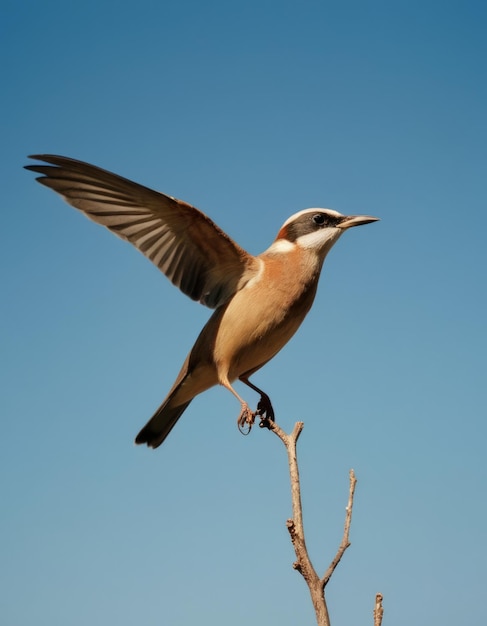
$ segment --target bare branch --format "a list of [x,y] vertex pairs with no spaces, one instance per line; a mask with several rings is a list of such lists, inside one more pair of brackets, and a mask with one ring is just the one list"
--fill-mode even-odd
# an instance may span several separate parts
[[383,597],[382,594],[378,593],[377,595],[376,593],[376,599],[374,611],[373,613],[374,617],[374,626],[381,626],[384,610],[382,604]]
[[354,492],[357,480],[353,469],[350,469],[349,476],[350,482],[348,503],[346,509],[346,513],[344,527],[344,531],[341,543],[336,554],[321,581],[323,588],[326,586],[347,548],[351,545],[349,539],[349,535],[352,516]]
[[308,586],[315,611],[318,626],[330,626],[330,622],[324,592],[325,587],[349,545],[349,534],[352,516],[353,500],[356,482],[354,471],[350,470],[350,481],[349,498],[347,507],[343,537],[336,555],[322,579],[319,578],[310,560],[305,541],[302,511],[300,484],[296,445],[304,426],[304,422],[297,422],[291,434],[287,434],[274,422],[266,420],[260,423],[276,434],[285,445],[288,457],[292,502],[293,518],[287,520],[287,527],[296,556],[293,568],[300,572]]

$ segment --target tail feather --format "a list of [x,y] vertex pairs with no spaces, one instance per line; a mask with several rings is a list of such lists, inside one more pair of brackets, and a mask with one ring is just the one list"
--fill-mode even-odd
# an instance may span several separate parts
[[182,414],[191,402],[191,400],[179,406],[169,406],[168,398],[160,407],[138,434],[135,440],[135,444],[144,444],[155,449],[160,446],[169,434]]

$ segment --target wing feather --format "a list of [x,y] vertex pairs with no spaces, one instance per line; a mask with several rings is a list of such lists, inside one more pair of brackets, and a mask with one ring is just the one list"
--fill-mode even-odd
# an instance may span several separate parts
[[95,222],[106,227],[119,237],[130,242],[149,259],[186,295],[212,308],[220,306],[258,272],[258,261],[239,246],[203,213],[185,202],[155,191],[95,166],[66,157],[51,155],[35,155],[30,157],[48,164],[29,165],[25,168],[41,175],[37,181],[63,196],[65,200]]

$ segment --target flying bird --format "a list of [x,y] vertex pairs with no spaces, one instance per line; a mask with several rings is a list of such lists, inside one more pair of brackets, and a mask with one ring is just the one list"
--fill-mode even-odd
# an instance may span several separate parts
[[[367,215],[346,216],[327,208],[309,208],[294,214],[285,221],[271,246],[258,256],[253,256],[240,247],[208,217],[193,206],[92,165],[66,157],[51,155],[35,155],[28,157],[44,163],[29,165],[25,168],[41,175],[37,181],[59,193],[71,205],[121,238],[130,242],[158,267],[185,295],[215,310],[197,338],[165,400],[135,438],[135,442],[154,448],[160,446],[195,396],[218,384],[229,390],[240,402],[239,428],[250,428],[258,415],[263,422],[275,419],[269,396],[248,379],[275,356],[297,331],[313,303],[325,256],[346,229],[379,220]],[[237,379],[261,395],[255,412],[231,385]]]

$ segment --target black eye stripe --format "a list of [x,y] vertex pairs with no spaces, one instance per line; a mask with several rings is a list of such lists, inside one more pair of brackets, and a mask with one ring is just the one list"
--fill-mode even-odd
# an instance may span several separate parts
[[301,214],[297,214],[293,220],[288,221],[283,229],[285,239],[291,242],[295,242],[298,238],[322,229],[336,227],[342,218],[342,216],[329,213],[325,210],[315,209],[317,210],[307,211]]

